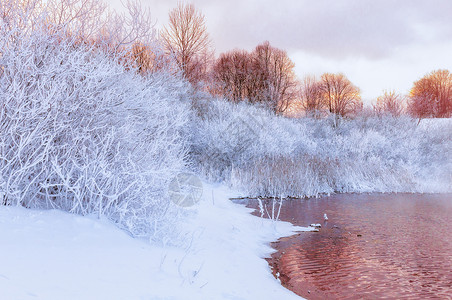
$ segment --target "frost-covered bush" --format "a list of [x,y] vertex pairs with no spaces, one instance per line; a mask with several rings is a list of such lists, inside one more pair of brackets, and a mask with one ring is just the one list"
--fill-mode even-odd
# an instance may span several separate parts
[[198,171],[215,180],[225,180],[249,196],[314,196],[325,193],[344,192],[409,192],[452,191],[452,122],[443,122],[439,128],[432,128],[428,126],[418,126],[416,121],[409,118],[379,117],[359,117],[353,120],[339,119],[333,117],[319,120],[310,118],[292,119],[276,116],[263,109],[245,104],[234,104],[219,100],[208,102],[208,109],[204,108],[198,123],[198,131],[192,142],[192,152]]
[[80,214],[94,213],[108,216],[135,235],[142,236],[157,235],[170,218],[167,213],[172,209],[168,199],[167,188],[169,180],[185,166],[186,142],[181,132],[186,123],[188,106],[185,100],[188,88],[185,82],[166,74],[152,74],[145,78],[121,65],[119,60],[91,46],[78,43],[62,35],[37,31],[27,35],[3,27],[1,31],[0,58],[0,191],[2,204],[41,208],[57,208]]

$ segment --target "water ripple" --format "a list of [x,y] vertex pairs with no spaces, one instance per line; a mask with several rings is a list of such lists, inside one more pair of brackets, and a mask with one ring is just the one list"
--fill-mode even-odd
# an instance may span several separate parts
[[340,195],[310,200],[295,200],[285,203],[281,212],[281,218],[301,226],[319,222],[326,211],[330,220],[317,232],[304,233],[288,238],[282,239],[273,245],[278,250],[269,261],[274,273],[279,272],[283,284],[295,292],[309,299],[452,299],[452,195],[381,194],[373,195]]

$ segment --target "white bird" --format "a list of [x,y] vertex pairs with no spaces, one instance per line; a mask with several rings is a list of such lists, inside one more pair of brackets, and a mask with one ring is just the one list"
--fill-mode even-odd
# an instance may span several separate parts
[[328,214],[324,213],[324,221],[327,221],[328,219],[327,215]]

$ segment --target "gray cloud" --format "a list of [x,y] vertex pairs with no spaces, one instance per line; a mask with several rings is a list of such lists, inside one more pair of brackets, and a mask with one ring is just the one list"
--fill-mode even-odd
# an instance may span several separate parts
[[[452,0],[414,0],[410,1],[390,0],[343,0],[339,1],[327,0],[280,0],[274,1],[262,0],[193,0],[194,5],[205,14],[209,31],[218,53],[236,48],[244,48],[249,50],[267,39],[275,46],[291,51],[304,51],[330,57],[341,58],[358,55],[371,59],[389,56],[398,47],[420,43],[435,42],[452,37]],[[166,22],[168,11],[177,5],[178,0],[142,0],[149,5],[160,26]]]
[[[315,1],[302,0],[250,1],[233,0],[229,1],[214,1],[198,0],[193,3],[205,13],[208,22],[209,30],[219,52],[235,48],[251,49],[263,40],[268,40],[276,46],[291,51],[304,51],[337,58],[357,55],[372,59],[388,56],[398,47],[419,43],[428,42],[433,39],[450,38],[452,34],[452,20],[450,16],[452,9],[452,2],[447,0],[421,1],[398,1],[390,0],[370,1],[356,0],[334,1],[319,0]],[[432,36],[424,36],[427,32]]]

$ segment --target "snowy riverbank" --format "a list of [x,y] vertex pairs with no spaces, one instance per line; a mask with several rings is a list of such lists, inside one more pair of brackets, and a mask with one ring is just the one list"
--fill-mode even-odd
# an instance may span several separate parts
[[282,287],[272,275],[265,258],[273,251],[267,244],[281,236],[290,235],[295,230],[306,230],[306,228],[295,227],[288,223],[275,222],[250,215],[251,210],[230,201],[228,197],[236,195],[222,186],[214,187],[204,184],[203,199],[194,207],[192,217],[186,229],[192,236],[184,249],[155,246],[146,241],[132,238],[109,221],[90,217],[83,217],[56,210],[46,211],[0,206],[0,288],[2,299],[282,299],[301,299],[296,295]]

